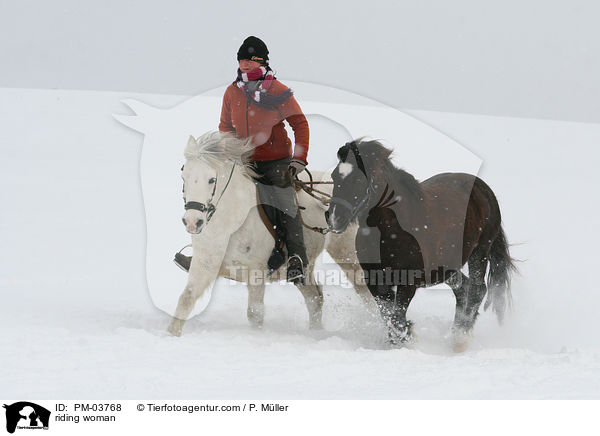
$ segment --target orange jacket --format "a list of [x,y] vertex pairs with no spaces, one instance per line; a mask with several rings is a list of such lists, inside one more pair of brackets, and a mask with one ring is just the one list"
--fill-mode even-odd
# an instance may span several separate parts
[[[253,144],[258,145],[253,154],[252,158],[256,161],[267,161],[290,157],[297,159],[306,164],[309,145],[309,128],[308,123],[299,105],[293,96],[289,98],[274,111],[263,109],[247,99],[244,91],[237,87],[235,82],[227,87],[223,98],[219,129],[220,131],[234,133],[239,138],[253,137]],[[278,95],[289,89],[277,80],[273,80],[269,92]],[[289,123],[294,132],[295,140],[295,146],[292,153],[292,144],[283,124],[283,119]]]

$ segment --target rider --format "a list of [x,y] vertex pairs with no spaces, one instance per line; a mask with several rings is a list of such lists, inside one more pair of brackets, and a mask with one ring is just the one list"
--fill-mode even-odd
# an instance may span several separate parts
[[[304,283],[304,267],[308,261],[304,244],[302,227],[291,182],[293,177],[306,169],[309,143],[309,125],[291,90],[276,79],[269,65],[268,50],[264,42],[255,36],[249,36],[243,43],[236,54],[238,62],[237,79],[227,87],[223,99],[219,130],[235,134],[240,139],[251,137],[253,143],[256,147],[251,157],[252,165],[257,174],[256,182],[260,200],[267,215],[275,227],[276,243],[268,262],[270,272],[276,271],[286,261],[283,245],[287,245],[287,280],[297,284]],[[283,120],[288,122],[294,133],[295,145],[293,148],[284,126]]]

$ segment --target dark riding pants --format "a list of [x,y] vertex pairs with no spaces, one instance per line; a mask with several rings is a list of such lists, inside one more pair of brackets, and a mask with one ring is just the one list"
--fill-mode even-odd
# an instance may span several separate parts
[[288,251],[288,256],[298,254],[306,266],[308,262],[303,237],[303,231],[296,202],[294,189],[291,185],[292,178],[288,169],[291,158],[286,158],[270,161],[253,161],[254,170],[261,176],[254,180],[258,190],[259,198],[268,217],[274,225],[277,234],[286,244]]

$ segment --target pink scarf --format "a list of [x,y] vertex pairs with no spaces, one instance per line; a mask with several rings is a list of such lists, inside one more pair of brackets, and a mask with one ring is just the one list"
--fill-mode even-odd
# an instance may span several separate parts
[[[238,67],[236,85],[242,90],[250,101],[265,109],[273,111],[277,111],[277,107],[294,94],[289,88],[280,95],[276,95],[268,93],[269,90],[275,77],[273,72],[270,67],[267,65],[256,68],[248,73],[242,73]],[[250,83],[259,81],[252,86],[249,86]],[[248,89],[253,87],[254,91]]]

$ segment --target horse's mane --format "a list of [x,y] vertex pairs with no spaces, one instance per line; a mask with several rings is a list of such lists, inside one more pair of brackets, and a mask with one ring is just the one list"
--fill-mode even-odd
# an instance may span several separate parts
[[[376,140],[364,140],[364,138],[358,138],[354,143],[357,147],[366,167],[367,173],[377,168],[381,169],[385,182],[389,184],[390,188],[399,192],[403,192],[414,200],[419,201],[423,196],[423,191],[419,182],[414,176],[402,169],[395,166],[390,159],[393,150],[389,149]],[[344,146],[348,146],[348,152],[350,143]],[[339,151],[337,156],[341,157]]]
[[193,141],[190,140],[184,151],[185,158],[189,160],[196,160],[200,159],[214,166],[219,166],[229,161],[232,161],[242,166],[247,170],[246,175],[251,176],[257,176],[251,165],[250,157],[256,146],[252,144],[251,139],[240,139],[230,133],[216,131],[212,131],[204,134]]

